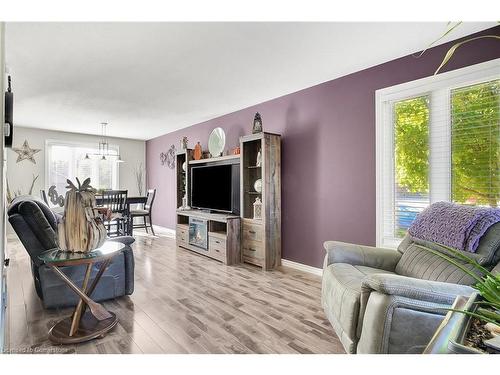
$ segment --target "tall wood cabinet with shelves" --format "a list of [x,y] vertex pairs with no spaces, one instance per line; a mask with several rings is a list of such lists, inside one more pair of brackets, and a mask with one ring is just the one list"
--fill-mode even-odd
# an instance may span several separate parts
[[[259,133],[240,137],[241,162],[240,167],[241,178],[240,192],[242,227],[241,245],[242,261],[260,266],[266,270],[274,269],[281,264],[281,135],[266,133]],[[259,197],[262,203],[261,218],[254,218],[254,204]],[[258,181],[260,179],[260,189]]]
[[186,149],[177,152],[176,157],[176,174],[177,178],[176,185],[176,200],[177,204],[176,208],[180,208],[183,204],[182,200],[185,195],[187,198],[187,205],[190,205],[190,185],[188,169],[189,167],[189,161],[193,159],[193,149]]

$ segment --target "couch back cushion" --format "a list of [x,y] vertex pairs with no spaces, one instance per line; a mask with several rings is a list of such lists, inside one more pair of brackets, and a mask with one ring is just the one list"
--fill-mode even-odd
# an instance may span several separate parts
[[[475,253],[457,250],[462,254],[476,261],[487,268],[492,268],[500,261],[500,223],[496,223],[489,228],[481,238],[477,249]],[[442,249],[431,242],[410,237],[408,234],[403,240],[397,250],[404,254],[410,246],[415,243],[441,251]]]
[[[421,248],[415,243],[411,243],[405,250],[400,260],[397,265],[395,270],[397,274],[404,276],[433,281],[437,281],[465,285],[471,285],[475,284],[474,278],[446,260],[435,254],[427,250]],[[465,267],[472,270],[473,266],[459,262]]]
[[9,221],[35,264],[39,265],[38,255],[42,252],[46,250],[58,247],[57,242],[57,225],[55,217],[51,211],[44,203],[30,197],[17,197],[12,203],[8,211]]

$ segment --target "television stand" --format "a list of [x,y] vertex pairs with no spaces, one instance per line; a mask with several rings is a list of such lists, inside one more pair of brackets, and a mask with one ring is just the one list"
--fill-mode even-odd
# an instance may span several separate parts
[[[180,248],[189,250],[204,255],[222,262],[228,265],[236,264],[241,262],[240,241],[240,217],[236,215],[219,213],[213,213],[201,210],[177,210],[176,239],[176,245]],[[193,245],[193,238],[190,239],[190,228],[189,226],[190,218],[206,221],[207,229],[207,249]],[[193,230],[197,230],[193,226],[191,229],[191,236],[194,236]]]

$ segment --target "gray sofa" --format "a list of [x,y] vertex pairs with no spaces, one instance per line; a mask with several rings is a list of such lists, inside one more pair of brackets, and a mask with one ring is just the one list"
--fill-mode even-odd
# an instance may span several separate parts
[[[42,251],[57,248],[57,222],[58,218],[45,203],[38,199],[30,196],[22,196],[14,199],[8,210],[9,221],[14,229],[29,255],[31,260],[31,267],[35,288],[38,295],[42,300],[45,308],[51,308],[75,306],[80,298],[47,266],[41,263],[37,257]],[[114,258],[104,273],[99,283],[91,296],[93,300],[100,301],[132,294],[134,289],[134,259],[132,250],[129,245],[134,242],[134,238],[126,236],[114,238],[109,240],[123,243],[127,246],[125,250]],[[64,267],[60,269],[78,285],[82,285],[85,273],[86,265]],[[91,277],[95,276],[99,269],[99,264],[95,264],[92,270]]]
[[[470,276],[438,256],[415,245],[419,244],[439,250],[434,244],[407,236],[396,250],[357,245],[333,241],[324,242],[326,253],[324,264],[322,283],[322,304],[326,315],[348,353],[421,353],[444,317],[446,310],[453,302],[457,295],[470,295],[473,290],[470,286],[475,282]],[[500,222],[490,227],[481,240],[476,253],[461,252],[477,260],[480,264],[489,269],[499,269],[500,247]]]

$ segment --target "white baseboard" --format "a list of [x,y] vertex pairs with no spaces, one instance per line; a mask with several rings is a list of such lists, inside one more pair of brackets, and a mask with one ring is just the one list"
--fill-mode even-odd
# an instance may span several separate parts
[[[156,225],[153,225],[153,229],[154,229],[156,235],[161,235],[173,238],[175,238],[176,231],[173,229],[168,228]],[[140,231],[146,231],[142,228],[137,228],[140,229],[142,230]],[[134,234],[136,233],[136,229],[134,229]]]
[[155,233],[164,234],[175,238],[176,232],[174,229],[164,227],[156,225],[153,225],[153,227],[155,231]]
[[299,263],[284,259],[281,259],[281,262],[282,266],[283,266],[299,270],[316,275],[321,276],[323,271],[322,269]]
[[[281,259],[281,264],[283,266],[299,270],[316,275],[321,276],[323,271],[322,269],[303,264],[285,259]],[[171,236],[175,238],[176,232],[174,229],[167,228],[155,225],[152,225],[157,233],[165,234]]]

